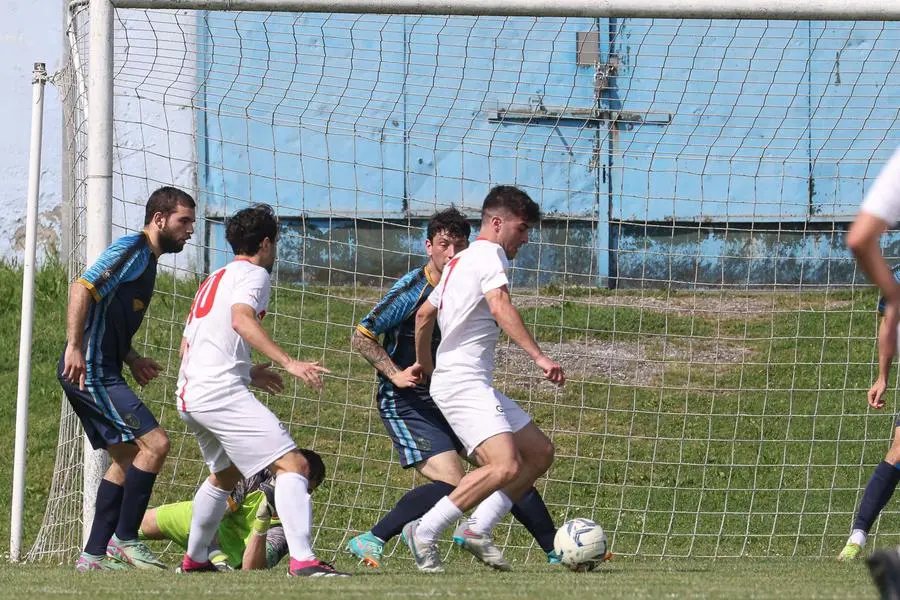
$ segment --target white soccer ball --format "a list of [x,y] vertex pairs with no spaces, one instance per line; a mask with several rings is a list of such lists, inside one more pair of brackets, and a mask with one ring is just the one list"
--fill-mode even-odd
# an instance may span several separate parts
[[563,524],[558,530],[554,539],[554,549],[563,564],[572,570],[581,572],[592,570],[605,560],[607,551],[607,540],[606,535],[601,526],[589,519],[581,518],[575,518]]

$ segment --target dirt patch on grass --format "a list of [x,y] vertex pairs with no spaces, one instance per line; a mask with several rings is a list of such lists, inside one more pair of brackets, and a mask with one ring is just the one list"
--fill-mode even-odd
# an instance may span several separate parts
[[553,296],[533,294],[517,294],[514,298],[514,304],[522,309],[559,306],[566,302],[589,306],[600,306],[619,307],[682,315],[700,315],[711,318],[721,317],[732,318],[739,316],[769,314],[776,310],[776,302],[772,296],[751,296],[675,295],[670,297],[642,296],[625,294],[619,295],[561,295]]
[[832,311],[847,310],[853,307],[852,300],[830,298],[825,295],[806,293],[799,295],[764,293],[698,293],[692,294],[681,291],[665,296],[659,294],[643,295],[636,293],[592,293],[591,288],[568,288],[566,293],[550,294],[543,292],[520,291],[514,294],[513,303],[521,309],[557,307],[567,302],[578,305],[593,306],[620,307],[686,316],[701,316],[705,318],[756,318],[779,313],[802,311]]
[[[667,368],[690,369],[708,369],[727,368],[748,360],[753,352],[748,349],[706,339],[664,343],[654,342],[653,344],[619,341],[592,340],[588,342],[567,342],[541,345],[545,353],[563,366],[570,381],[605,381],[620,385],[653,386]],[[536,385],[548,390],[555,388],[551,383],[544,381],[541,374],[524,351],[513,344],[499,345],[495,358],[496,363],[495,384],[499,387],[509,386],[529,388]]]

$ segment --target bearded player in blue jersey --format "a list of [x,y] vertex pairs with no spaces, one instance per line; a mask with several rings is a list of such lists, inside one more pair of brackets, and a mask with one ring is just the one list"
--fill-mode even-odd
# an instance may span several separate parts
[[123,236],[115,241],[71,287],[67,313],[67,343],[58,365],[58,378],[94,449],[107,449],[112,462],[97,489],[95,514],[88,540],[75,566],[79,572],[128,568],[164,569],[165,565],[138,537],[138,530],[149,501],[155,479],[169,450],[169,439],[151,412],[130,388],[123,375],[123,367],[127,365],[138,384],[144,385],[159,375],[161,368],[153,359],[140,356],[132,347],[132,338],[140,327],[153,293],[159,256],[180,252],[193,233],[196,203],[188,193],[173,187],[162,187],[153,192],[146,205],[143,231]]

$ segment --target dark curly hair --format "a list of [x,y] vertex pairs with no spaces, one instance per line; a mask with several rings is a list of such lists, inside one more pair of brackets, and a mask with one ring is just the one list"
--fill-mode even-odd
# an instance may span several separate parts
[[482,209],[482,220],[499,212],[504,211],[523,219],[530,224],[536,224],[540,219],[540,209],[537,203],[533,201],[527,193],[515,186],[499,185],[492,188],[485,198]]
[[455,208],[453,207],[435,213],[429,220],[427,231],[427,239],[433,242],[435,236],[440,233],[445,233],[448,237],[468,239],[471,233],[471,225],[462,213]]
[[263,240],[268,237],[271,242],[275,243],[278,232],[278,220],[272,207],[266,204],[257,204],[251,207],[240,210],[226,221],[226,238],[236,255],[253,256],[257,253]]

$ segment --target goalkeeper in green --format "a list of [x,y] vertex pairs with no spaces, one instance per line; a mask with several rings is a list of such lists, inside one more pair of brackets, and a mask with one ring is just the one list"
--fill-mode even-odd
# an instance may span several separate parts
[[[228,499],[228,509],[218,528],[216,537],[210,551],[209,559],[219,570],[248,570],[273,568],[288,552],[287,541],[274,507],[274,479],[266,469],[251,477],[241,480]],[[187,547],[192,515],[192,501],[186,501],[162,505],[147,511],[141,524],[140,535],[142,539],[171,541],[183,549]],[[319,454],[307,449],[300,449],[310,466],[309,489],[310,493],[321,484],[325,476],[325,466]]]

